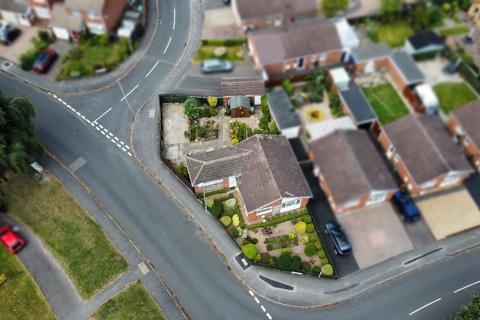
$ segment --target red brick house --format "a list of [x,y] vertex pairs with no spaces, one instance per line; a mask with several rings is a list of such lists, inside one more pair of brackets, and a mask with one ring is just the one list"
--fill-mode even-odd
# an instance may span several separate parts
[[306,69],[332,65],[339,63],[341,59],[343,46],[336,26],[333,22],[315,19],[316,20],[302,21],[286,27],[249,33],[247,38],[249,49],[258,71],[262,72],[264,79],[274,78],[276,76],[281,76],[290,71],[297,71]]
[[447,127],[452,136],[456,138],[474,167],[480,172],[480,101],[474,101],[454,111],[448,120]]
[[373,141],[365,130],[344,130],[333,132],[326,136],[311,142],[309,149],[309,158],[315,162],[314,171],[333,211],[338,214],[380,203],[388,202],[398,188],[387,166],[375,146]]
[[438,116],[423,114],[410,114],[394,122],[382,127],[378,139],[388,158],[394,165],[399,175],[409,192],[414,195],[421,194],[461,184],[473,171],[462,151],[455,143]]
[[244,31],[249,30],[253,30],[272,27],[277,27],[294,21],[299,18],[313,17],[318,13],[317,0],[260,0],[233,0],[231,4],[236,24]]
[[36,17],[40,19],[44,19],[46,20],[51,18],[51,8],[55,0],[28,0],[28,3],[32,8],[35,13]]
[[312,194],[288,140],[284,136],[264,135],[255,135],[234,146],[210,151],[191,154],[185,156],[191,183],[197,193],[207,192],[224,188],[238,190],[247,220],[251,222],[293,212],[305,208]]

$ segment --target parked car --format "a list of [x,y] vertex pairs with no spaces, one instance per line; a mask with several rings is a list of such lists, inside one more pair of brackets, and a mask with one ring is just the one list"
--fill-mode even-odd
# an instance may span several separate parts
[[351,246],[346,235],[339,224],[336,222],[330,222],[325,224],[325,233],[329,238],[334,248],[335,254],[342,256],[348,255],[351,251]]
[[231,72],[233,69],[233,63],[229,61],[225,60],[214,59],[210,59],[208,60],[204,60],[201,64],[201,69],[203,73],[212,73],[227,72]]
[[0,42],[7,45],[11,44],[21,33],[20,29],[11,26],[7,23],[3,21],[0,21]]
[[25,246],[26,242],[21,236],[14,231],[13,227],[9,226],[5,226],[0,228],[0,241],[10,252],[15,254],[19,251]]
[[48,48],[39,53],[34,63],[33,70],[38,73],[42,74],[47,72],[51,66],[55,61],[58,57],[58,56],[57,52],[51,49]]
[[414,202],[410,196],[404,191],[397,191],[393,196],[393,200],[395,204],[399,210],[402,217],[404,221],[417,221],[420,217],[420,213]]

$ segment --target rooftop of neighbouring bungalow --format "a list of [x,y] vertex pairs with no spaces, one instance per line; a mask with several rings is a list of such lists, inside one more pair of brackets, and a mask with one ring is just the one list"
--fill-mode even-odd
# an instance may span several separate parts
[[349,110],[351,114],[356,125],[359,126],[375,121],[377,118],[373,109],[361,89],[356,85],[354,81],[350,81],[349,86],[347,90],[343,90],[339,92],[339,96]]
[[282,130],[295,127],[299,127],[301,123],[297,114],[290,99],[284,89],[282,89],[272,91],[267,94],[268,102],[270,109],[270,111],[277,125],[278,129]]

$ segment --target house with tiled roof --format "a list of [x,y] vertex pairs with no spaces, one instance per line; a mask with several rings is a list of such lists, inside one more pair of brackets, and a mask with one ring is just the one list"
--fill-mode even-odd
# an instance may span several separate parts
[[338,130],[311,142],[309,148],[309,158],[314,161],[314,171],[333,211],[339,214],[364,207],[389,201],[394,193],[398,188],[386,164],[382,158],[373,141],[365,130]]
[[453,111],[448,121],[447,126],[452,136],[454,136],[475,168],[480,172],[480,101],[477,100]]
[[449,134],[441,119],[437,115],[417,114],[411,114],[382,127],[378,139],[388,158],[392,162],[406,187],[411,194],[415,195],[459,185],[474,171],[460,148]]
[[287,213],[305,208],[312,193],[287,139],[283,136],[267,135],[255,135],[231,147],[227,147],[216,150],[189,154],[185,156],[186,163],[192,185],[196,193],[208,192],[225,188],[237,190],[241,198],[242,208],[247,220],[251,222]]

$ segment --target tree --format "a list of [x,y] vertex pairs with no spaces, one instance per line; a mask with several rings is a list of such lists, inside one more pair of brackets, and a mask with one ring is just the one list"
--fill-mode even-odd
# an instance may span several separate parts
[[184,106],[184,112],[185,114],[189,119],[191,121],[197,120],[200,116],[201,112],[200,104],[199,100],[198,100],[194,98],[189,98],[185,101]]
[[246,258],[250,260],[254,260],[258,253],[258,250],[255,244],[251,243],[248,243],[242,247],[242,252],[245,256]]
[[459,312],[454,316],[454,320],[465,320],[480,319],[480,294],[476,294],[472,295],[471,301],[467,304],[462,306]]
[[346,9],[348,7],[349,1],[350,0],[322,0],[321,6],[322,12],[326,17],[332,17],[336,15],[339,12]]
[[401,0],[381,0],[381,10],[380,8],[381,13],[385,16],[387,20],[392,19],[393,15],[402,9],[403,5],[403,1]]

